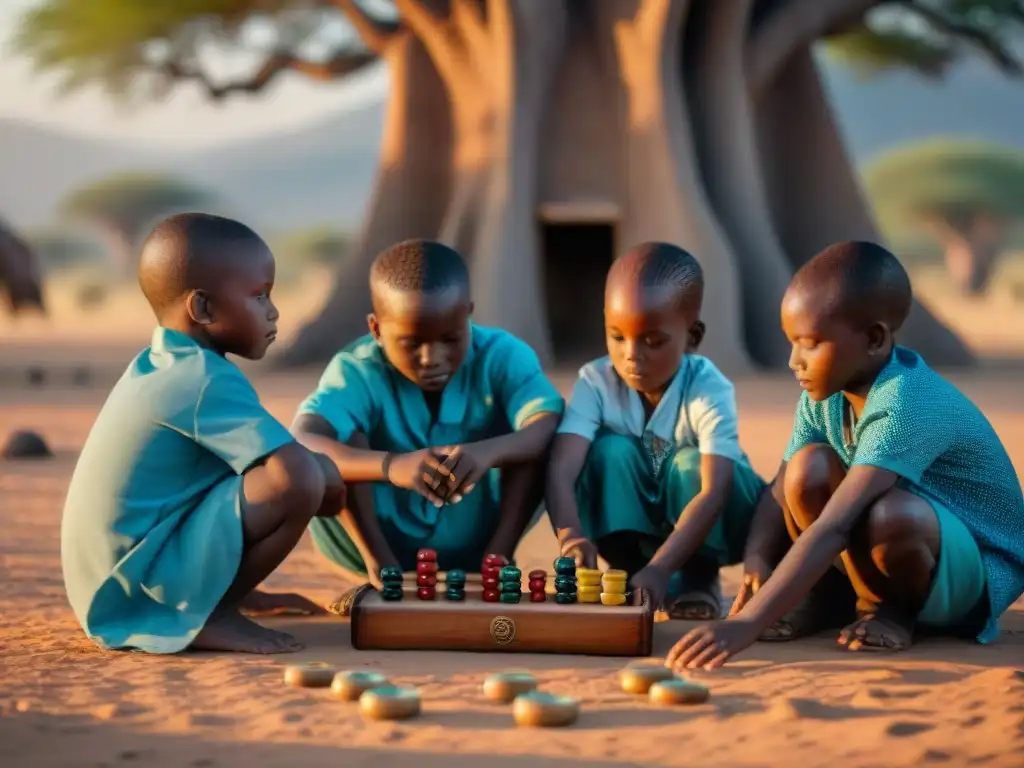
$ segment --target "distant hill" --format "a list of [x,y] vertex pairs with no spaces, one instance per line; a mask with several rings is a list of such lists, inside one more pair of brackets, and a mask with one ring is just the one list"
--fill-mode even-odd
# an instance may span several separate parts
[[[50,223],[60,197],[75,186],[113,172],[138,169],[168,170],[188,176],[217,190],[230,210],[260,224],[263,229],[281,230],[331,222],[342,228],[354,227],[361,218],[373,178],[383,117],[383,102],[331,115],[295,130],[188,153],[164,151],[89,138],[10,120],[0,120],[0,211],[19,227],[32,228]],[[979,63],[962,66],[945,81],[931,82],[903,72],[862,82],[848,71],[829,66],[826,79],[854,158],[860,162],[894,145],[939,133],[970,135],[1024,148],[1024,83],[1006,78]]]

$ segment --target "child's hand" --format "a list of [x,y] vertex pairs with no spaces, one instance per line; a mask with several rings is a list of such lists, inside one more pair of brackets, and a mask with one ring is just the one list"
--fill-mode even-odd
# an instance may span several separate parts
[[577,567],[597,569],[598,550],[596,545],[577,531],[571,530],[559,531],[560,555],[575,558]]
[[666,569],[656,563],[650,563],[634,575],[630,582],[634,590],[647,590],[650,595],[653,610],[661,610],[666,596],[671,575]]
[[413,491],[428,499],[436,507],[441,508],[449,494],[455,488],[446,481],[439,482],[436,470],[440,460],[429,449],[425,449],[397,456],[393,458],[386,472],[386,479],[393,485]]
[[431,448],[435,461],[433,468],[433,482],[439,493],[443,492],[446,500],[457,504],[492,467],[493,461],[479,443]]
[[731,618],[694,629],[680,640],[669,652],[664,665],[679,672],[689,669],[715,669],[721,667],[728,659],[755,643],[760,630],[747,620],[738,618]]
[[767,559],[758,553],[751,553],[744,559],[744,575],[739,591],[729,612],[730,617],[735,616],[752,598],[763,585],[770,575],[772,570],[768,563]]

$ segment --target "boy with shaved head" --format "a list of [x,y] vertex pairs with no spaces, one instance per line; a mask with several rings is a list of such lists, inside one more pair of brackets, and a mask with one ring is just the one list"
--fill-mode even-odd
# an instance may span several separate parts
[[556,437],[548,481],[548,509],[565,554],[575,554],[580,562],[594,568],[599,553],[614,568],[628,571],[634,588],[648,589],[658,609],[664,604],[674,617],[707,620],[720,616],[719,567],[741,560],[750,521],[765,484],[751,468],[738,440],[738,418],[733,386],[708,358],[695,354],[705,332],[700,317],[704,286],[702,268],[692,255],[674,245],[652,242],[636,246],[613,264],[606,281],[605,320],[608,356],[583,366]]
[[565,403],[543,372],[536,355],[526,344],[505,331],[473,325],[468,270],[458,253],[441,243],[412,239],[385,250],[376,259],[369,274],[373,313],[368,316],[369,334],[345,347],[329,364],[317,388],[300,406],[293,430],[306,445],[329,456],[350,485],[349,504],[334,517],[315,519],[310,530],[319,551],[351,580],[378,583],[379,570],[387,565],[414,569],[418,549],[434,549],[443,568],[478,571],[486,554],[511,555],[542,501],[544,459]]
[[316,606],[297,596],[272,596],[252,591],[280,564],[297,543],[312,516],[341,502],[345,489],[332,463],[305,450],[261,405],[252,385],[226,355],[260,360],[275,337],[278,312],[270,298],[276,268],[269,248],[252,230],[236,221],[202,214],[179,214],[157,225],[142,247],[138,281],[159,322],[150,346],[141,352],[112,390],[85,443],[69,487],[62,522],[62,566],[70,603],[88,636],[103,648],[172,653],[188,648],[263,653],[294,651],[302,647],[292,636],[263,628],[240,615],[240,609],[316,611]]
[[911,309],[911,280],[898,260],[882,246],[866,242],[845,242],[830,247],[813,258],[795,276],[782,301],[782,325],[792,345],[790,365],[803,390],[789,444],[773,486],[774,508],[766,507],[754,526],[767,535],[752,535],[748,561],[767,562],[757,551],[760,542],[772,541],[771,528],[793,537],[792,547],[769,578],[759,573],[760,589],[745,590],[731,619],[688,634],[669,654],[668,663],[680,668],[717,667],[759,638],[786,640],[837,626],[846,611],[849,623],[838,637],[844,649],[896,651],[910,647],[917,627],[944,634],[973,636],[985,643],[999,635],[998,617],[1024,592],[1024,502],[1018,477],[995,431],[979,409],[913,351],[897,345],[894,339]]

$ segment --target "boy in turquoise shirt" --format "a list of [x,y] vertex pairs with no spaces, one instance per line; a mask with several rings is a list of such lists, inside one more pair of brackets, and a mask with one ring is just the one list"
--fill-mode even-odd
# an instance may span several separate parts
[[706,357],[694,354],[705,332],[700,317],[703,295],[703,272],[695,257],[680,248],[663,242],[637,245],[615,262],[607,276],[604,313],[609,355],[585,365],[580,374],[555,441],[548,482],[548,509],[565,554],[574,553],[591,568],[599,553],[614,568],[626,570],[634,587],[648,590],[658,609],[664,600],[674,618],[704,620],[720,617],[719,568],[741,560],[750,524],[765,485],[751,467],[739,443],[737,409],[733,384]]
[[[910,647],[918,625],[945,634],[972,635],[985,644],[999,635],[998,617],[1024,592],[1024,497],[1014,468],[996,433],[979,409],[912,351],[896,345],[894,338],[911,309],[912,293],[908,275],[893,254],[873,243],[851,242],[830,246],[796,274],[782,302],[783,327],[793,346],[790,364],[802,388],[791,439],[772,491],[779,503],[757,519],[747,555],[747,568],[761,588],[743,591],[729,620],[688,634],[670,653],[667,663],[680,668],[717,667],[771,629],[766,639],[789,639],[834,626],[843,595],[822,586],[844,580],[857,597],[846,605],[860,614],[838,636],[845,649],[898,651]],[[763,548],[788,530],[794,542],[770,578]]]
[[460,256],[452,249],[433,241],[413,240],[396,245],[377,256],[370,273],[370,287],[374,312],[368,318],[370,334],[350,344],[329,363],[316,390],[300,405],[293,430],[305,445],[332,458],[350,486],[349,503],[336,517],[316,518],[309,527],[318,550],[350,578],[377,584],[382,566],[414,568],[419,548],[435,549],[442,569],[478,570],[486,553],[511,556],[543,497],[543,462],[564,404],[531,349],[507,332],[472,325],[468,272]]
[[110,394],[87,438],[69,487],[62,522],[62,567],[69,601],[86,634],[101,647],[171,654],[188,648],[263,653],[295,651],[302,646],[289,635],[260,627],[238,612],[253,601],[265,610],[313,606],[293,595],[282,602],[253,590],[295,548],[310,518],[324,506],[336,509],[345,491],[333,464],[306,451],[261,405],[254,389],[226,354],[261,359],[276,335],[277,310],[269,298],[274,279],[274,257],[256,233],[236,221],[198,214],[182,214],[160,223],[146,240],[139,262],[139,283],[159,322],[150,346],[136,357]]

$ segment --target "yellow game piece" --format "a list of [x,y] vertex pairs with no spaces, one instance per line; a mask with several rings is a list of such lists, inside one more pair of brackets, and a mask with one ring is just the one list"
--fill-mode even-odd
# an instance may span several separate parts
[[647,694],[651,686],[655,683],[673,679],[675,676],[671,670],[662,665],[657,665],[649,663],[633,663],[625,667],[619,674],[619,678],[622,689],[625,693]]
[[331,691],[334,696],[343,700],[350,701],[357,701],[365,691],[378,687],[389,685],[387,678],[377,672],[361,671],[346,671],[337,673],[334,677],[331,686]]
[[628,577],[627,571],[623,570],[610,569],[602,574],[602,580],[613,581],[620,581],[625,582]]
[[610,606],[620,606],[625,604],[626,600],[626,594],[602,592],[600,595],[600,600],[603,605]]
[[602,584],[600,575],[595,577],[591,576],[583,578],[577,576],[577,582],[578,586],[587,586],[598,587]]
[[484,696],[491,701],[498,703],[510,703],[519,695],[535,690],[538,684],[536,678],[525,672],[512,672],[489,675],[484,681],[483,686]]
[[585,578],[595,578],[600,579],[603,573],[598,569],[578,568],[576,572],[576,576],[579,581]]
[[366,717],[377,720],[392,720],[407,719],[420,713],[420,697],[417,689],[391,686],[385,686],[368,690],[359,697],[359,710]]
[[625,594],[627,590],[625,582],[606,582],[602,584],[601,591],[612,594]]
[[675,679],[654,683],[649,690],[649,699],[651,703],[666,706],[704,703],[708,699],[710,694],[709,689],[696,683],[680,679]]
[[594,586],[587,585],[589,586],[578,586],[577,591],[578,596],[582,597],[583,595],[594,596],[598,596],[602,590],[600,585]]
[[600,587],[594,587],[595,591],[586,593],[577,593],[577,601],[580,603],[596,604],[600,602]]
[[536,691],[516,697],[513,704],[513,714],[516,724],[522,727],[564,727],[573,724],[579,716],[579,703],[574,699],[543,692]]
[[313,662],[309,663],[290,665],[286,667],[284,675],[285,683],[293,687],[308,687],[317,688],[330,686],[337,671],[334,666],[321,662]]

